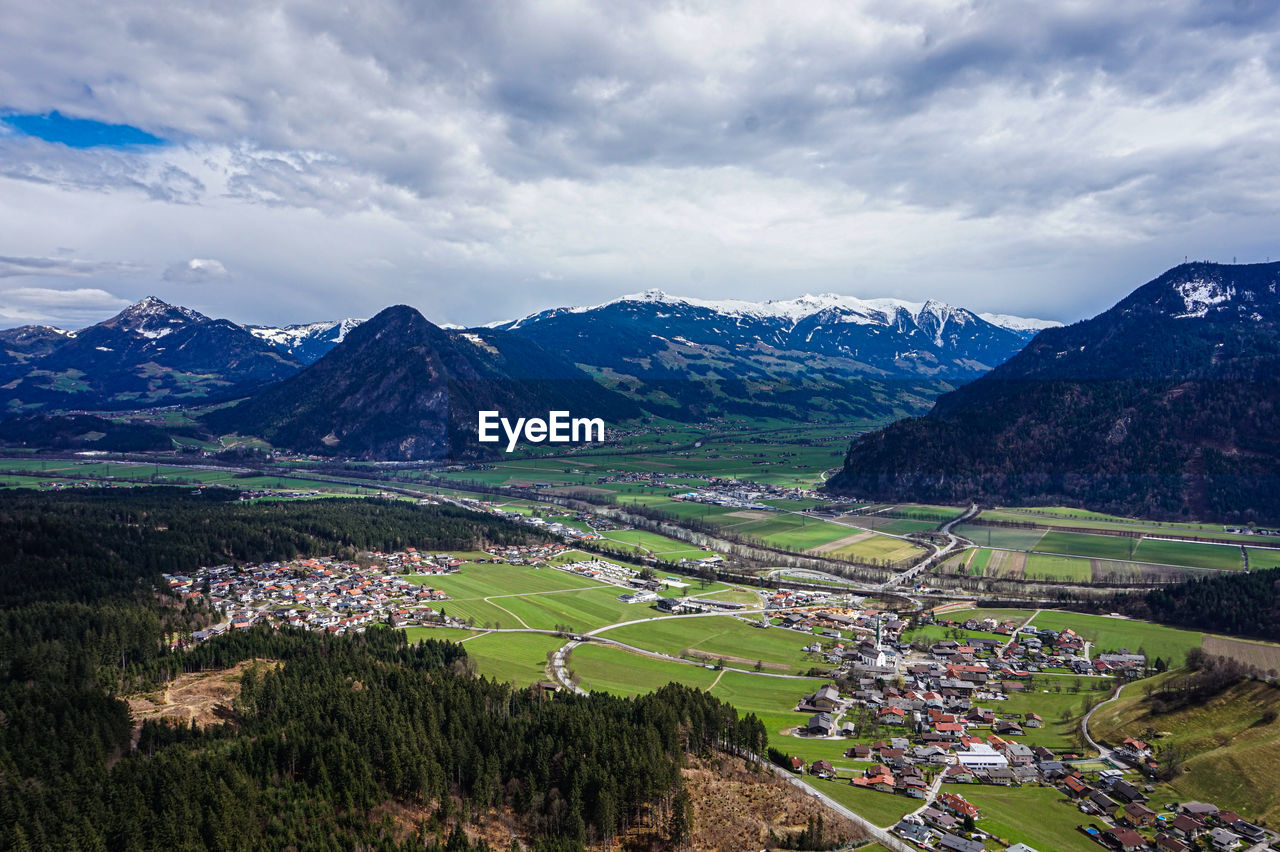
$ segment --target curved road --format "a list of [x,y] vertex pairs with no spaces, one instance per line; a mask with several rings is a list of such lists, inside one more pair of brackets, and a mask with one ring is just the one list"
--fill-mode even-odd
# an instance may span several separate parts
[[1099,753],[1099,758],[1104,760],[1111,759],[1112,750],[1102,746],[1093,739],[1089,731],[1089,723],[1094,712],[1101,707],[1116,700],[1122,691],[1124,684],[1117,684],[1109,698],[1096,704],[1085,716],[1081,721],[1082,733],[1087,743]]

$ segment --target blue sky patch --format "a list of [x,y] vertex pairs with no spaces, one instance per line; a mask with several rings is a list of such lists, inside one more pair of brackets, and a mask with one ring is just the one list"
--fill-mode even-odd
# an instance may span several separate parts
[[54,111],[46,115],[30,114],[4,116],[0,121],[23,134],[51,142],[60,143],[73,148],[149,146],[163,144],[165,140],[133,126],[124,124],[109,124],[88,119],[71,118]]

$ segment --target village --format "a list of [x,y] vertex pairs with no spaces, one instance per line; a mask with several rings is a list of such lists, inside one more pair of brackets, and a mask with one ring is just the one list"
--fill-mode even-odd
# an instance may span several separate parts
[[[165,575],[171,589],[182,598],[205,598],[223,617],[220,623],[192,633],[192,641],[203,641],[230,630],[247,629],[256,625],[283,626],[334,633],[361,632],[377,622],[392,626],[427,625],[466,627],[466,619],[449,616],[443,604],[451,599],[448,594],[423,582],[429,577],[458,573],[467,560],[453,553],[422,553],[413,548],[393,553],[371,552],[355,562],[323,557],[238,566],[221,565],[202,568],[187,575]],[[636,581],[636,570],[597,559],[552,563],[569,549],[563,543],[534,546],[491,547],[483,553],[486,560],[496,564],[544,566],[633,590],[649,586]],[[182,644],[186,637],[177,637],[174,644]]]
[[[1152,745],[1132,737],[1104,752],[1102,760],[1019,740],[1048,724],[1041,714],[1003,710],[1013,697],[1060,690],[1049,679],[1074,674],[1097,679],[1099,689],[1147,675],[1144,655],[1125,652],[1089,656],[1089,644],[1071,630],[1052,631],[990,618],[940,623],[953,630],[978,630],[1008,638],[944,639],[930,643],[900,641],[907,624],[891,613],[791,612],[781,619],[781,624],[802,632],[852,630],[864,637],[854,645],[836,644],[825,656],[836,668],[834,681],[799,699],[795,710],[812,715],[789,734],[798,739],[855,740],[843,754],[860,766],[851,777],[823,758],[809,762],[785,754],[782,742],[770,756],[792,772],[846,783],[858,788],[921,800],[921,806],[898,821],[892,832],[918,848],[960,852],[983,852],[1004,847],[974,824],[983,814],[959,792],[974,785],[1053,787],[1074,804],[1081,816],[1077,831],[1118,852],[1266,849],[1278,835],[1208,802],[1156,803],[1152,782],[1158,765]],[[1015,844],[1009,852],[1038,852],[1026,844]]]

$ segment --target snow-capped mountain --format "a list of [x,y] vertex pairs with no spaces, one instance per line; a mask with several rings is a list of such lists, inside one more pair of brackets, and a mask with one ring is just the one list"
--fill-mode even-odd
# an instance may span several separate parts
[[729,356],[761,357],[786,352],[823,356],[844,361],[844,372],[894,377],[923,376],[965,379],[989,370],[1017,352],[1038,330],[1058,323],[1004,315],[981,316],[969,310],[933,300],[914,302],[891,298],[863,299],[833,294],[807,295],[795,299],[758,302],[739,300],[714,301],[671,296],[656,289],[591,306],[550,309],[497,327],[568,349],[576,362],[631,373],[640,364],[643,372],[654,372],[653,360],[669,366],[669,353],[711,346]]
[[979,317],[994,325],[1014,331],[1035,333],[1046,328],[1059,327],[1063,324],[1057,321],[1028,318],[1005,314],[991,313],[978,313]]
[[147,297],[111,318],[73,334],[61,334],[61,343],[45,335],[53,344],[44,355],[4,367],[0,404],[10,410],[44,407],[80,409],[139,407],[197,401],[250,388],[294,374],[302,364],[226,319],[211,319],[196,311]]
[[279,327],[257,326],[246,326],[247,330],[256,337],[269,343],[282,352],[292,356],[305,364],[313,363],[345,339],[348,333],[365,320],[355,318],[346,318],[341,320],[316,322]]

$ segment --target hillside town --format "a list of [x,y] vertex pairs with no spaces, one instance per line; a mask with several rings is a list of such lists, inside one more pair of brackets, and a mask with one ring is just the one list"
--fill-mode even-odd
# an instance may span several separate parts
[[1034,734],[1056,721],[1025,709],[1037,693],[1060,694],[1063,687],[1052,682],[1056,676],[1097,678],[1094,698],[1073,677],[1067,691],[1080,693],[1090,705],[1115,684],[1148,675],[1146,657],[1123,650],[1090,658],[1089,644],[1071,630],[1055,631],[984,618],[955,622],[925,618],[914,625],[983,631],[1002,637],[903,641],[909,626],[891,613],[814,611],[788,613],[779,623],[799,631],[833,636],[839,630],[860,637],[854,642],[830,645],[824,656],[833,666],[834,681],[798,698],[795,711],[810,714],[806,723],[788,732],[794,738],[850,741],[842,755],[858,767],[852,775],[821,759],[810,762],[786,755],[783,743],[771,755],[787,769],[884,794],[920,800],[922,804],[894,825],[893,832],[917,848],[950,852],[983,852],[987,849],[1038,852],[1027,845],[1002,843],[974,825],[983,814],[961,792],[974,785],[1051,787],[1058,789],[1080,814],[1077,831],[1117,852],[1155,849],[1164,852],[1187,852],[1192,849],[1264,850],[1280,836],[1209,802],[1157,802],[1153,782],[1160,765],[1153,745],[1132,736],[1104,751],[1102,760],[1036,745]]

